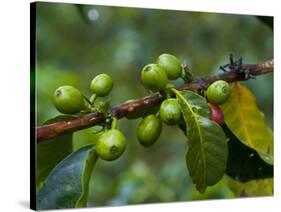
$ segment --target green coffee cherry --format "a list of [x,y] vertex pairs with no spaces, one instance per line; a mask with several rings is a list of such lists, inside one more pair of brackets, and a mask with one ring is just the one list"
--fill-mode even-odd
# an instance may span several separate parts
[[104,160],[110,161],[114,160],[118,158],[122,155],[125,150],[126,146],[126,140],[122,132],[116,129],[110,129],[102,134],[98,139],[96,143],[96,150],[100,158],[102,158]]
[[84,99],[82,95],[79,90],[70,85],[66,85],[60,87],[55,90],[53,98],[53,102],[58,111],[62,112],[60,113],[70,114],[74,114],[79,112],[83,109],[85,108]]
[[219,81],[216,81],[209,86],[206,93],[208,101],[215,104],[222,104],[226,102],[230,96],[231,92],[231,88],[229,84],[225,81],[221,80],[217,80]]
[[158,65],[164,69],[168,77],[168,79],[173,80],[174,80],[180,77],[182,73],[182,69],[180,60],[176,57],[170,54],[161,54],[158,58]]
[[164,89],[168,81],[168,79],[166,73],[159,65],[155,64],[148,64],[142,69],[141,74],[141,79],[144,86],[150,90],[156,92]]
[[90,87],[93,93],[100,97],[106,96],[112,89],[113,85],[113,81],[111,77],[109,75],[105,74],[98,74],[91,82],[91,83]]
[[156,142],[159,137],[161,132],[162,126],[160,119],[155,115],[148,115],[140,122],[137,128],[137,138],[138,140],[143,146],[148,147],[152,145]]
[[180,122],[182,117],[182,115],[180,107],[178,101],[175,99],[171,98],[163,101],[160,107],[160,119],[165,123],[169,125],[174,125]]

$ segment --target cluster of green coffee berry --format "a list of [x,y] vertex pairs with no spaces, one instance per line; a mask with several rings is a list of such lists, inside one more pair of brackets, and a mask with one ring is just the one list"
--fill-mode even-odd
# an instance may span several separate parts
[[[90,88],[93,93],[90,99],[86,98],[79,90],[74,87],[69,85],[61,86],[55,90],[53,98],[53,102],[58,111],[65,114],[77,114],[84,111],[89,112],[96,110],[94,104],[97,97],[103,97],[108,95],[112,89],[113,85],[113,80],[109,75],[105,74],[98,75],[91,81]],[[111,120],[112,123],[109,129],[104,129],[103,133],[99,137],[96,143],[96,150],[98,154],[102,159],[110,161],[118,158],[122,155],[125,150],[126,146],[126,141],[125,137],[121,131],[117,129],[117,121],[114,117]]]
[[113,81],[111,77],[109,75],[105,74],[100,74],[95,77],[91,82],[90,87],[93,93],[93,94],[90,99],[90,100],[83,95],[82,94],[79,90],[72,86],[68,85],[62,86],[56,89],[54,93],[53,100],[53,102],[58,111],[65,114],[76,114],[82,111],[88,111],[93,105],[96,98],[97,97],[103,97],[109,94],[112,89],[113,85]]
[[[183,123],[183,119],[179,103],[175,98],[168,97],[161,104],[159,112],[155,114],[151,114],[144,116],[142,120],[139,124],[137,130],[137,137],[139,141],[143,146],[147,147],[152,145],[156,142],[159,137],[161,133],[162,125],[161,123],[163,122],[168,125],[179,125]],[[142,84],[149,90],[154,92],[159,91],[164,91],[168,86],[168,80],[174,80],[183,77],[184,72],[184,68],[181,64],[180,60],[176,57],[170,54],[161,54],[158,58],[157,64],[148,64],[142,69],[141,74]],[[215,121],[219,124],[223,124],[224,120],[222,111],[220,109],[217,105],[222,104],[229,98],[231,92],[231,88],[229,84],[222,80],[218,80],[210,85],[205,93],[206,96],[209,102],[209,106],[211,110],[211,114],[210,119]]]
[[[184,122],[180,106],[177,100],[169,96],[162,102],[160,107],[155,107],[142,113],[129,114],[126,118],[134,118],[143,117],[137,128],[137,138],[143,146],[148,147],[154,144],[158,139],[161,133],[162,127],[162,122],[168,125],[179,125]],[[58,111],[65,114],[76,114],[82,111],[91,112],[97,109],[94,105],[95,101],[98,97],[103,97],[109,94],[113,86],[113,80],[108,74],[100,74],[91,81],[90,87],[93,94],[90,99],[86,98],[78,89],[68,85],[59,87],[54,94],[54,104]],[[184,78],[184,68],[178,58],[169,54],[163,54],[158,57],[158,64],[149,64],[144,67],[141,72],[141,76],[142,84],[149,90],[153,92],[160,91],[160,92],[169,90],[168,80],[174,80],[181,77]],[[119,158],[125,150],[126,146],[126,141],[125,137],[121,131],[117,129],[117,119],[109,116],[111,125],[103,128],[103,132],[99,137],[96,143],[96,150],[101,159],[110,161]],[[223,115],[220,109],[217,105],[222,104],[230,97],[231,88],[227,82],[220,80],[211,84],[205,93],[206,97],[207,97],[212,114],[210,118],[220,124],[223,124]]]

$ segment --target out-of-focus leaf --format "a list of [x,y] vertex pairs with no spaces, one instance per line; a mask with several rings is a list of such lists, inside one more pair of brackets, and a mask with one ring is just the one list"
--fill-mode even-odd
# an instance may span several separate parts
[[228,178],[228,185],[231,190],[239,197],[245,197],[264,196],[272,196],[273,194],[273,178],[263,179],[258,180],[254,180],[247,182],[244,183],[236,181],[230,178]]
[[89,182],[90,177],[93,169],[98,157],[93,145],[82,147],[82,148],[74,152],[58,164],[53,170],[47,178],[37,196],[37,210],[50,209],[68,208],[81,207],[85,207],[87,202]]
[[226,173],[228,175],[232,178],[238,181],[245,182],[247,181],[260,179],[269,178],[273,177],[273,166],[265,162],[255,150],[240,142],[238,138],[230,131],[230,130],[225,123],[222,127],[228,139],[228,157]]
[[208,188],[204,194],[199,193],[196,189],[192,189],[192,199],[195,200],[202,200],[219,199],[230,198],[234,198],[235,196],[234,192],[228,187],[228,182],[226,177],[224,176],[217,184],[213,186]]
[[73,151],[75,151],[79,149],[84,146],[88,145],[95,144],[95,143],[100,135],[103,133],[103,127],[98,125],[96,125],[96,126],[78,131],[73,134]]
[[[37,191],[41,188],[42,184],[48,175],[55,166],[68,155],[72,152],[72,134],[67,134],[53,139],[41,142],[37,144],[37,150],[36,154],[37,158],[36,173],[36,189]],[[69,120],[74,118],[75,117],[65,115],[61,115],[51,119],[45,122],[44,124],[50,124],[58,121]]]
[[271,28],[272,31],[273,29],[273,17],[267,16],[256,16],[256,18],[257,18],[266,25],[270,28]]
[[77,4],[73,6],[76,6],[76,8],[83,21],[88,24],[90,23],[90,22],[87,16],[87,13],[84,8],[85,6],[86,5]]
[[181,92],[174,89],[176,95],[185,121],[187,130],[188,150],[186,156],[186,161],[189,172],[196,187],[201,193],[205,192],[206,188],[217,183],[222,178],[226,168],[227,156],[227,147],[226,138],[223,131],[219,125],[209,119],[210,111],[205,98],[193,92],[189,91]]
[[[246,145],[256,150],[259,154],[263,155],[262,158],[264,158],[264,155],[273,155],[273,134],[271,129],[267,127],[265,120],[264,115],[258,108],[256,104],[256,99],[254,95],[244,86],[239,83],[234,83],[232,87],[232,92],[230,97],[228,101],[221,107],[224,113],[225,122],[230,129],[238,139]],[[269,159],[264,161],[271,163],[274,161]]]

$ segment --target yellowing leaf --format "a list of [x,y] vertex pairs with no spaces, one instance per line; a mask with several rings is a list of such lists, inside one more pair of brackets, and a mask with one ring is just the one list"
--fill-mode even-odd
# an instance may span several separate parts
[[249,197],[260,196],[272,196],[273,194],[273,178],[264,179],[256,180],[252,180],[248,182],[244,183],[237,181],[234,180],[230,178],[227,178],[228,186],[235,194],[236,196],[241,197],[246,197],[251,196]]
[[266,162],[270,160],[265,160],[264,156],[268,153],[268,157],[273,154],[273,134],[271,129],[267,127],[265,120],[264,115],[258,108],[256,104],[256,98],[246,87],[239,83],[233,83],[232,89],[232,93],[228,101],[221,107],[224,113],[225,121],[227,125],[240,141],[252,148],[256,150]]

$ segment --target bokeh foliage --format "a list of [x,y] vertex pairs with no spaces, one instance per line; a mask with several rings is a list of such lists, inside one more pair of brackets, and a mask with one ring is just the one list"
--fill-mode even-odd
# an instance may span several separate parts
[[[54,90],[61,85],[70,84],[81,90],[85,95],[90,96],[89,84],[92,78],[99,73],[108,73],[114,78],[114,86],[111,96],[112,104],[116,104],[148,94],[140,83],[140,71],[143,66],[156,60],[157,56],[165,52],[173,54],[189,65],[195,75],[207,75],[219,72],[218,66],[228,62],[228,54],[233,52],[235,56],[242,56],[245,63],[253,63],[273,58],[273,34],[270,28],[254,16],[176,11],[128,8],[52,3],[45,3],[39,2],[37,9],[36,37],[37,49],[37,61],[36,65],[37,77],[36,83],[37,93],[37,124],[41,125],[48,119],[60,114],[53,106],[51,101]],[[119,125],[127,139],[127,149],[123,157],[113,162],[105,162],[100,160],[95,167],[95,172],[90,183],[89,206],[112,205],[135,203],[164,202],[237,197],[236,193],[228,186],[228,180],[224,178],[221,182],[211,188],[203,195],[196,191],[187,172],[185,161],[186,145],[185,138],[181,131],[175,127],[164,126],[159,141],[149,149],[142,147],[138,142],[135,135],[136,125],[141,120],[131,120],[121,119]],[[256,96],[258,106],[264,113],[269,127],[273,128],[273,75],[266,75],[245,83]],[[75,149],[89,143],[94,143],[97,136],[93,135],[90,128],[73,134],[73,144]],[[175,84],[181,84],[182,80],[177,80]]]

